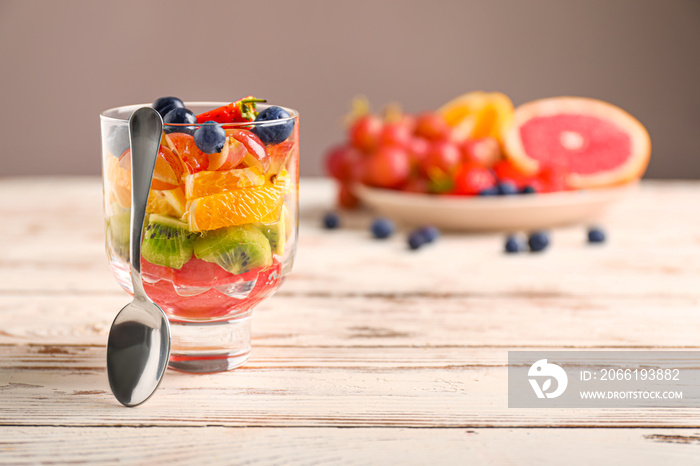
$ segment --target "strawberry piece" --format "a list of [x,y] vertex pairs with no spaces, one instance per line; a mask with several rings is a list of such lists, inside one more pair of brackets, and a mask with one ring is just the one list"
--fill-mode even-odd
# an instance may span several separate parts
[[258,103],[266,102],[266,99],[259,99],[252,96],[249,96],[237,101],[207,112],[197,115],[197,123],[203,123],[209,121],[214,121],[218,123],[228,123],[247,122],[254,121],[257,116],[256,105]]
[[468,163],[462,165],[457,172],[455,177],[453,194],[468,195],[476,195],[485,189],[492,188],[496,185],[496,181],[491,171],[475,163]]
[[533,177],[526,175],[517,168],[508,160],[500,160],[492,167],[499,181],[508,181],[513,183],[519,190],[532,183]]

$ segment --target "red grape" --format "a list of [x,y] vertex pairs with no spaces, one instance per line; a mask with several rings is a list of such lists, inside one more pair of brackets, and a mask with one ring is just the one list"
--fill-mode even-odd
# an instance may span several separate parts
[[413,165],[419,166],[426,157],[429,151],[430,147],[430,143],[425,139],[418,137],[414,137],[411,141],[408,147],[409,153],[412,159]]
[[430,176],[432,169],[436,168],[444,173],[448,173],[455,169],[461,158],[461,154],[459,148],[453,143],[446,141],[435,141],[431,143],[427,153],[421,164],[421,168],[426,175]]
[[403,148],[407,148],[411,142],[412,138],[410,130],[402,121],[397,122],[385,123],[379,137],[379,146],[395,146]]
[[349,184],[343,183],[339,184],[338,197],[338,205],[346,209],[356,209],[359,205],[360,202]]
[[409,179],[403,186],[402,184],[401,190],[407,192],[419,193],[424,194],[429,192],[429,184],[428,180],[423,177],[416,177]]
[[406,181],[410,173],[410,165],[408,153],[403,149],[393,146],[383,146],[368,158],[365,169],[364,179],[367,184],[375,186],[391,188],[396,187]]
[[485,189],[494,187],[496,184],[496,179],[491,171],[475,163],[465,163],[460,166],[455,175],[453,194],[470,195],[476,195]]
[[498,142],[495,138],[485,137],[487,138],[473,139],[466,140],[462,146],[462,154],[464,162],[473,162],[488,168],[494,165],[501,157],[501,150]]
[[340,181],[349,181],[358,179],[358,170],[363,156],[356,148],[349,146],[336,146],[329,151],[326,156],[326,170],[329,175]]
[[352,145],[359,150],[366,152],[372,151],[377,146],[379,138],[383,125],[381,120],[377,115],[367,114],[356,119],[349,130],[349,138]]
[[450,140],[452,129],[441,115],[433,112],[426,112],[417,117],[416,122],[415,135],[431,141],[444,140]]

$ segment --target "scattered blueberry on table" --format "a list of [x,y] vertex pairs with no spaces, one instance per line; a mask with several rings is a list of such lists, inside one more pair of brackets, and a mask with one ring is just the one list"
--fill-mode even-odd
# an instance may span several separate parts
[[440,235],[440,231],[434,226],[429,225],[423,227],[419,230],[422,234],[427,243],[431,243],[437,240]]
[[411,250],[416,250],[420,248],[427,243],[426,238],[422,230],[418,229],[411,232],[408,237],[407,244]]
[[588,243],[604,243],[606,240],[606,234],[604,230],[598,227],[591,227],[588,231]]
[[337,213],[331,212],[325,215],[323,219],[323,226],[327,229],[337,229],[340,225],[340,219]]
[[505,247],[505,252],[511,254],[520,252],[525,248],[518,236],[514,235],[509,235],[506,240]]
[[527,186],[525,186],[521,191],[522,194],[534,194],[537,192],[535,188],[533,186],[529,185]]
[[389,237],[393,234],[395,230],[395,226],[393,222],[386,218],[378,218],[372,223],[371,227],[371,231],[374,237],[378,239],[385,239]]
[[544,250],[548,247],[550,242],[548,233],[543,231],[539,231],[531,234],[528,240],[528,244],[530,248],[531,252],[540,252]]

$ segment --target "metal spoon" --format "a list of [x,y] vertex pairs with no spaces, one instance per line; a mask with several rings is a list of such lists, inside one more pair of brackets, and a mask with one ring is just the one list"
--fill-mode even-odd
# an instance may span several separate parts
[[136,110],[129,119],[132,167],[131,171],[132,195],[130,242],[130,269],[134,295],[133,301],[122,309],[116,317],[110,330],[107,349],[107,370],[111,390],[119,402],[128,407],[136,406],[147,400],[156,390],[164,374],[169,359],[170,347],[170,329],[168,320],[163,310],[150,299],[144,291],[141,274],[141,243],[147,202],[162,133],[162,119],[158,113],[148,106]]

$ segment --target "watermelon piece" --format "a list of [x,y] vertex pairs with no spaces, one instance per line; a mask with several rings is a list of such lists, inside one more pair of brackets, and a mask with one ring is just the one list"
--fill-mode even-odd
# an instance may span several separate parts
[[640,122],[623,110],[611,104],[594,99],[571,97],[556,97],[526,103],[516,109],[511,127],[505,133],[503,139],[504,152],[513,165],[526,175],[535,175],[546,167],[565,173],[566,185],[575,188],[587,188],[604,187],[631,182],[641,177],[646,169],[651,152],[651,144],[648,132]]
[[266,102],[266,100],[248,96],[237,101],[204,113],[197,115],[197,123],[203,123],[209,121],[214,121],[218,123],[227,123],[248,122],[253,121],[257,118],[256,104]]

